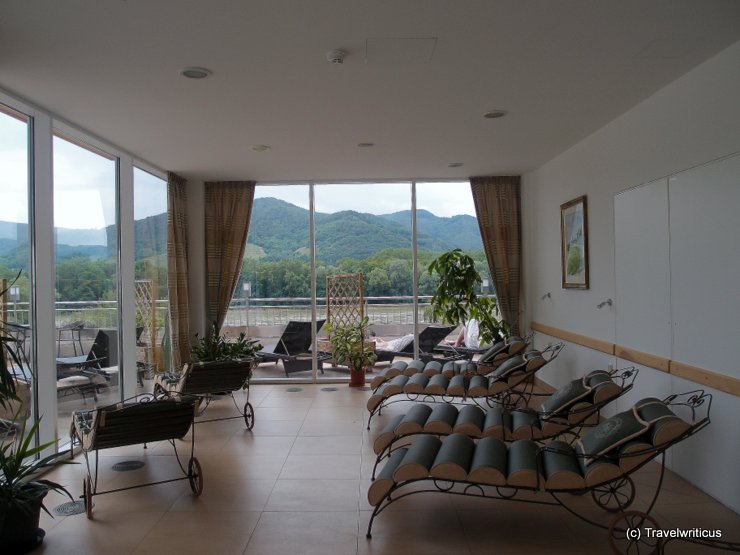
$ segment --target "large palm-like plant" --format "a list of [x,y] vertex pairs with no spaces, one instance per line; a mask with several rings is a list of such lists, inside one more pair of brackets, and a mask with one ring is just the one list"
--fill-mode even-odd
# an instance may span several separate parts
[[472,318],[478,321],[481,344],[489,344],[509,332],[507,324],[495,317],[497,307],[496,298],[478,295],[476,291],[482,283],[482,278],[477,270],[473,259],[458,248],[441,255],[430,263],[428,270],[429,275],[438,275],[439,280],[431,302],[433,320],[454,325],[463,325]]

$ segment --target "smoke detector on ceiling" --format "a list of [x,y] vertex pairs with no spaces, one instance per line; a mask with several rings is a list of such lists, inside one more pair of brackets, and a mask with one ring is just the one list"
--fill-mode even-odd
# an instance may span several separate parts
[[326,58],[329,63],[336,64],[343,64],[344,60],[347,55],[346,51],[339,49],[335,49],[327,52],[326,54]]

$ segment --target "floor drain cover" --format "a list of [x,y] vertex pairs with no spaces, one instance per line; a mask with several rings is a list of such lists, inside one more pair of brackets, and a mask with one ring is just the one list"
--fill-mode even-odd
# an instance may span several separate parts
[[138,469],[143,467],[146,463],[142,461],[135,461],[125,461],[114,464],[112,468],[115,471],[129,471]]
[[325,387],[321,389],[321,391],[332,392],[337,391],[338,389],[334,387]]
[[298,392],[302,391],[302,388],[296,387],[286,388],[287,393],[288,392]]
[[81,514],[85,512],[85,506],[84,501],[80,500],[81,501],[72,501],[63,503],[57,506],[52,509],[52,513],[56,516],[69,516],[74,515]]

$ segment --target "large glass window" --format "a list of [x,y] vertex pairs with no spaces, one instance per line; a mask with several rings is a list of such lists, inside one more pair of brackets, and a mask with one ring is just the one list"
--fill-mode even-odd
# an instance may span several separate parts
[[[236,334],[246,328],[249,335],[260,340],[266,352],[291,353],[300,345],[304,345],[307,337],[310,341],[311,303],[310,218],[308,185],[261,185],[256,187],[247,245],[240,278],[232,304],[224,325],[224,333]],[[305,379],[312,377],[310,357],[303,356],[298,360],[274,357],[267,359],[255,369],[254,379],[287,377]],[[290,337],[291,345],[285,345],[286,332]],[[289,322],[301,322],[294,324],[288,329]]]
[[417,245],[419,281],[418,289],[420,314],[422,321],[429,322],[429,302],[436,286],[435,278],[427,272],[428,264],[442,253],[458,248],[474,259],[476,268],[481,275],[482,279],[480,294],[493,295],[489,268],[483,247],[469,180],[459,182],[416,182]]
[[58,427],[62,438],[73,410],[93,405],[97,401],[114,402],[120,399],[118,356],[118,254],[117,203],[117,164],[115,158],[77,140],[58,135],[53,140],[54,207],[56,310]]
[[[413,271],[411,213],[411,182],[396,183],[320,184],[315,187],[315,226],[317,281],[317,298],[326,302],[325,290],[326,276],[361,273],[363,280],[366,312],[371,324],[370,331],[378,340],[387,342],[403,336],[412,336],[414,332],[413,299]],[[347,376],[346,368],[331,373]]]
[[0,205],[0,291],[6,291],[0,301],[0,325],[3,335],[12,337],[13,341],[8,344],[15,356],[9,357],[10,369],[15,378],[16,392],[22,400],[22,406],[13,403],[4,409],[0,408],[0,433],[13,428],[12,422],[18,409],[21,418],[29,418],[33,413],[32,407],[34,376],[31,364],[31,339],[32,329],[30,297],[29,198],[29,122],[26,116],[0,104],[0,190],[2,194]]
[[167,270],[167,187],[166,181],[138,168],[134,168],[134,247],[135,271],[136,325],[137,361],[137,384],[140,389],[152,390],[148,383],[155,373],[169,370],[169,350]]

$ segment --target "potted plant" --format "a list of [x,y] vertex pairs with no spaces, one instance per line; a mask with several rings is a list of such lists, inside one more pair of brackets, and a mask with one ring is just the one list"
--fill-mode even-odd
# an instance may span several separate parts
[[377,356],[373,348],[365,342],[366,329],[369,321],[365,316],[361,321],[344,326],[334,326],[327,324],[328,337],[333,349],[333,358],[336,363],[348,366],[350,373],[350,387],[359,387],[365,385],[365,371],[376,362]]
[[[37,434],[39,421],[34,422],[30,429],[26,431],[26,420],[20,416],[22,411],[21,400],[16,393],[16,381],[11,371],[13,365],[20,366],[21,362],[15,351],[15,339],[4,332],[0,325],[0,407],[5,408],[16,405],[16,419],[21,421],[18,432],[11,427],[0,439],[0,545],[10,553],[24,553],[36,547],[43,540],[44,532],[38,527],[41,509],[49,513],[42,501],[49,491],[60,491],[72,499],[69,492],[62,485],[49,480],[38,478],[38,474],[45,469],[73,461],[61,459],[62,454],[54,454],[44,457],[40,456],[43,451],[54,445],[55,441],[33,447]],[[4,297],[5,291],[0,291],[0,298]]]
[[225,335],[220,334],[215,321],[209,329],[205,336],[201,338],[196,333],[196,341],[191,348],[191,357],[194,362],[204,362],[217,361],[254,359],[256,354],[262,347],[258,340],[251,339],[247,338],[244,332],[240,333],[234,341],[229,341]]
[[481,296],[476,293],[482,282],[480,274],[477,270],[473,259],[458,248],[441,255],[430,263],[427,270],[430,275],[436,274],[439,280],[431,302],[433,320],[457,326],[464,325],[469,319],[478,320],[480,344],[490,344],[508,334],[508,325],[495,317],[497,305],[494,297]]

